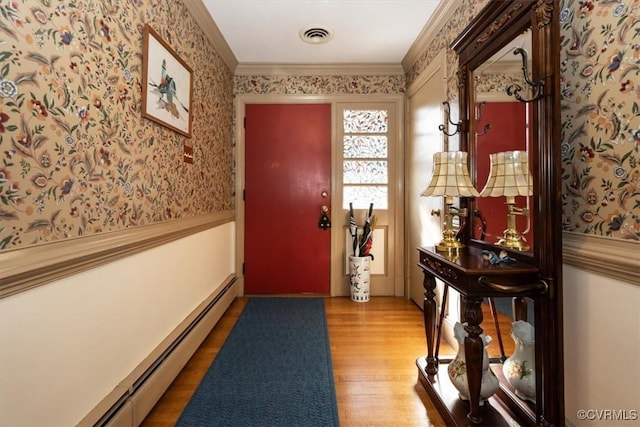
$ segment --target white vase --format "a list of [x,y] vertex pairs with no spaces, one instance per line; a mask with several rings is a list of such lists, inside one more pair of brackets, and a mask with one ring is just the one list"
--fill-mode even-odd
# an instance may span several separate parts
[[362,257],[349,256],[350,284],[350,288],[351,300],[357,302],[365,302],[369,301],[370,291],[370,278],[371,260],[370,256]]
[[517,321],[512,323],[512,331],[511,335],[516,345],[514,353],[503,363],[503,374],[507,380],[515,390],[517,396],[524,400],[528,400],[535,403],[536,395],[535,352],[535,342],[534,327],[526,321]]
[[[453,361],[448,364],[448,374],[453,384],[459,392],[459,397],[463,400],[469,400],[469,393],[464,346],[464,338],[468,335],[464,328],[464,324],[457,322],[454,326],[454,336],[458,342],[458,352]],[[480,396],[480,405],[483,405],[485,401],[495,393],[499,387],[499,381],[489,367],[489,357],[486,349],[492,340],[490,336],[479,335],[484,344],[482,368],[482,374]]]

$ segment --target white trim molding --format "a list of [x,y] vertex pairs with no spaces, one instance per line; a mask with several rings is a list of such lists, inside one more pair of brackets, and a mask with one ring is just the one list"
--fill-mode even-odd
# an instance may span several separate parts
[[563,232],[563,262],[567,264],[572,265],[590,272],[628,282],[640,286],[640,244],[636,241],[619,240],[598,236],[567,232]]
[[402,60],[402,66],[405,71],[409,70],[428,46],[445,25],[453,17],[454,13],[462,3],[462,0],[449,0],[445,1],[441,1],[430,18],[424,26],[421,32],[411,46]]
[[446,100],[446,78],[448,70],[447,71],[446,55],[444,50],[441,50],[434,58],[424,71],[423,70],[407,88],[406,91],[407,97],[410,98],[435,74],[439,71],[443,70],[444,79],[442,81],[443,86],[442,101]]
[[182,2],[193,18],[231,71],[233,73],[238,65],[238,61],[221,32],[210,15],[202,0],[182,0]]
[[225,211],[184,219],[180,219],[118,231],[46,243],[13,250],[0,251],[0,264],[2,268],[0,275],[0,299],[92,268],[178,239],[234,220],[234,211]]

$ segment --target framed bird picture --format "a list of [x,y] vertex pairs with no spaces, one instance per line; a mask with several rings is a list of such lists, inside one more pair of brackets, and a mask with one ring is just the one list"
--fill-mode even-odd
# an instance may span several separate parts
[[187,137],[191,138],[191,119],[192,91],[193,81],[192,70],[149,25],[145,25],[144,30],[143,55],[142,110],[142,116],[171,129]]

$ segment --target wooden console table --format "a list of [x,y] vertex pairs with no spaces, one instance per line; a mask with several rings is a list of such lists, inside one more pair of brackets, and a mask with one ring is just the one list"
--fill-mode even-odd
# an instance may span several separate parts
[[[428,353],[425,357],[418,359],[420,381],[438,408],[448,425],[468,425],[470,420],[473,424],[489,423],[493,425],[510,425],[509,419],[517,420],[528,417],[530,421],[520,420],[525,424],[535,424],[535,418],[523,412],[513,411],[513,405],[502,402],[497,393],[485,406],[480,406],[480,395],[484,344],[480,336],[483,317],[481,305],[485,297],[534,297],[547,291],[546,284],[539,279],[539,272],[536,267],[519,261],[513,261],[508,264],[491,264],[483,258],[480,247],[466,247],[456,256],[449,256],[436,252],[432,247],[419,247],[419,267],[424,271],[424,287],[425,291],[424,308],[425,329]],[[434,351],[437,344],[436,340],[437,323],[437,303],[435,299],[436,278],[441,280],[461,294],[463,305],[462,322],[467,322],[465,329],[468,334],[464,342],[469,392],[469,400],[468,405],[460,400],[456,389],[450,383],[445,366],[439,368],[439,361]],[[501,388],[506,387],[505,381],[501,378]],[[499,379],[502,372],[497,372]]]

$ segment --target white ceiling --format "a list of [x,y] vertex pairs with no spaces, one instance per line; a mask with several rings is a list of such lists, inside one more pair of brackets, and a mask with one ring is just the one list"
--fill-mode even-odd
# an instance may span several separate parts
[[[437,7],[441,0],[202,0],[239,63],[292,64],[387,63],[399,64]],[[334,33],[332,39],[326,44],[309,44],[302,41],[298,33],[312,27],[322,27]]]

